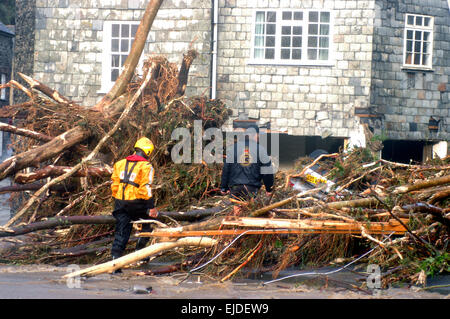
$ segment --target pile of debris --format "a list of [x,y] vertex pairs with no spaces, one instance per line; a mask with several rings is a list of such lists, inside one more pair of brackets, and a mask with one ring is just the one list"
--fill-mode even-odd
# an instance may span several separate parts
[[[274,194],[269,199],[261,193],[252,201],[239,201],[222,196],[218,191],[222,164],[175,164],[171,158],[173,129],[183,127],[192,130],[194,121],[200,120],[203,129],[222,126],[229,117],[228,108],[219,100],[211,100],[204,97],[185,97],[185,91],[189,69],[197,53],[191,50],[184,55],[180,68],[159,56],[149,57],[145,63],[142,77],[135,76],[122,91],[113,89],[96,107],[83,107],[34,79],[21,75],[29,87],[12,80],[7,86],[19,89],[29,97],[28,102],[3,108],[0,116],[13,119],[13,124],[0,124],[0,129],[14,134],[12,145],[15,155],[0,164],[0,179],[12,178],[14,185],[0,189],[0,193],[10,192],[14,202],[21,204],[16,214],[0,231],[0,237],[26,235],[31,243],[2,255],[2,261],[63,264],[88,263],[96,265],[66,276],[89,276],[132,265],[147,257],[162,257],[172,261],[173,265],[140,274],[153,274],[177,271],[199,271],[224,281],[244,274],[244,269],[262,273],[270,271],[275,279],[287,267],[317,266],[366,254],[364,261],[380,265],[388,275],[382,277],[385,286],[394,281],[422,282],[427,275],[450,271],[450,256],[448,252],[450,221],[450,157],[419,165],[400,164],[377,159],[369,148],[359,148],[352,151],[300,159],[292,172],[277,172]],[[110,176],[114,162],[132,153],[134,142],[141,136],[148,136],[156,146],[151,159],[156,171],[155,195],[159,216],[152,233],[135,232],[137,236],[149,236],[153,239],[148,247],[111,261],[109,253],[115,221],[111,214]],[[240,205],[240,215],[233,215],[233,205]]]

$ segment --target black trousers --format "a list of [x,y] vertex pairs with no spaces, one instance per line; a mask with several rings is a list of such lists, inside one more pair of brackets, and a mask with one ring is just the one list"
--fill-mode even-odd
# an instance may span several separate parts
[[248,200],[248,199],[256,197],[259,187],[254,186],[250,185],[233,185],[230,190],[231,197],[232,197],[238,200]]
[[[132,230],[132,222],[141,219],[149,219],[148,213],[148,209],[144,203],[129,203],[119,200],[115,200],[114,206],[114,210],[112,214],[116,220],[115,237],[112,245],[111,254],[113,258],[118,258],[122,256],[130,237]],[[136,250],[144,248],[149,241],[149,237],[140,237],[136,245]],[[142,231],[147,232],[152,232],[152,224],[144,223],[142,227]]]

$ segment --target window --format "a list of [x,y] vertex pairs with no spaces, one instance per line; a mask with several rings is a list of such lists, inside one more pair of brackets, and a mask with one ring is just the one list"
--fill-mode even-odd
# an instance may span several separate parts
[[[2,88],[1,90],[0,88],[0,99],[2,100],[6,100],[6,88]],[[0,76],[0,85],[2,85],[6,84],[6,74],[3,74],[3,72]]]
[[428,68],[431,69],[432,65],[432,56],[433,34],[433,17],[418,15],[407,14],[405,20],[404,50],[404,67]]
[[104,57],[102,63],[102,87],[101,91],[105,92],[109,90],[122,72],[125,61],[128,56],[138,28],[139,22],[107,21],[104,24],[103,51]]
[[252,63],[295,64],[331,64],[331,29],[332,21],[331,12],[327,11],[300,10],[255,10],[255,19],[252,52]]

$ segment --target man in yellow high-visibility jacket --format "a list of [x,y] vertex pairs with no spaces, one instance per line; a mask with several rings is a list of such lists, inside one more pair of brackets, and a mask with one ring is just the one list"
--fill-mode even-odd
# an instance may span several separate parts
[[[119,258],[125,249],[130,237],[132,229],[132,221],[140,219],[156,218],[158,213],[154,205],[154,200],[151,187],[154,176],[154,168],[148,160],[154,148],[153,143],[148,138],[144,137],[138,140],[135,145],[135,153],[132,155],[115,163],[112,178],[113,183],[111,187],[112,193],[114,200],[114,211],[112,213],[116,220],[115,238],[112,245],[111,254],[113,259]],[[150,238],[146,237],[140,237],[136,245],[136,250],[144,248]],[[147,232],[152,230],[150,224],[144,222],[142,230]]]

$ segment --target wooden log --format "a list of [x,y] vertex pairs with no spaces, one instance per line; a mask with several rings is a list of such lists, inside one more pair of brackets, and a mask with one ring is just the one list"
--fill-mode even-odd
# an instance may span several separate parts
[[9,132],[14,134],[32,138],[38,140],[46,142],[50,141],[54,138],[53,137],[37,132],[30,130],[16,127],[16,126],[5,124],[7,123],[1,123],[0,121],[0,131],[2,131]]
[[[62,175],[70,171],[73,167],[65,166],[60,166],[50,165],[43,168],[30,173],[19,173],[15,175],[14,181],[19,184],[31,183],[48,177],[53,177]],[[72,177],[85,177],[89,176],[98,177],[106,177],[112,175],[112,167],[89,167],[78,170]]]
[[171,242],[167,242],[154,244],[119,258],[108,262],[64,275],[63,278],[69,278],[81,276],[93,276],[104,273],[112,272],[123,267],[164,251],[178,247],[196,246],[201,247],[213,247],[217,242],[216,240],[206,237],[187,237]]
[[40,230],[56,228],[62,226],[66,227],[74,225],[83,224],[115,224],[115,218],[111,215],[104,215],[102,216],[62,216],[48,219],[48,220],[38,222],[22,226],[17,227],[9,228],[9,231],[0,231],[0,237],[16,236],[21,235]]
[[[393,231],[397,233],[403,233],[407,230],[397,221],[392,219],[388,222],[369,222],[371,223],[353,222],[347,221],[343,222],[332,220],[319,220],[303,219],[299,220],[289,219],[272,219],[262,218],[242,217],[226,218],[222,223],[222,225],[227,226],[250,227],[267,228],[281,228],[290,229],[313,230],[329,233],[333,233],[333,231],[347,231],[353,233],[361,233],[360,225],[364,226],[368,233],[388,233]],[[408,218],[402,221],[404,222],[408,222]]]
[[77,106],[74,102],[63,96],[58,92],[55,90],[50,88],[44,84],[26,75],[19,72],[18,71],[18,75],[22,77],[30,86],[33,89],[37,90],[41,92],[55,101],[62,104]]
[[197,57],[198,53],[194,50],[190,50],[185,54],[183,55],[182,66],[181,64],[180,70],[178,76],[178,84],[177,88],[176,97],[184,95],[187,84],[188,79],[188,75],[190,67],[194,59]]
[[[63,226],[67,227],[78,224],[114,224],[116,219],[111,215],[101,215],[97,216],[57,216],[44,221],[37,222],[22,226],[0,229],[0,237],[17,236],[40,230],[50,229]],[[168,217],[177,221],[195,221],[214,214],[217,213],[218,209],[210,208],[212,209],[199,210],[195,210],[184,212],[167,212],[161,211],[156,219],[160,221]],[[209,221],[196,223],[185,228],[194,229],[198,227],[202,228],[203,227],[208,228],[208,223],[210,228],[217,227],[220,225],[221,219],[217,219],[213,222]]]
[[[29,184],[19,185],[15,184],[10,186],[0,187],[0,194],[10,193],[13,192],[34,191],[40,189],[44,184],[42,183],[38,183],[40,184]],[[68,184],[70,185],[55,185],[50,188],[50,191],[59,192],[70,192],[75,190],[76,186],[72,184]]]
[[81,142],[90,136],[90,132],[82,127],[77,126],[54,138],[50,141],[40,146],[16,155],[9,158],[0,164],[0,180],[12,175],[22,169],[33,166],[37,167],[38,164],[51,158]]
[[450,175],[440,177],[436,178],[418,182],[414,184],[400,186],[395,189],[394,189],[393,193],[396,194],[402,194],[410,192],[416,190],[423,189],[445,184],[450,183]]

